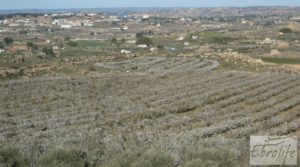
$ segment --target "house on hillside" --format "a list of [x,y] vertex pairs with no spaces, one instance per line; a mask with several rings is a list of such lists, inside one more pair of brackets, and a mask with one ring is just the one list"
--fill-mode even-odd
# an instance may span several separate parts
[[148,50],[152,52],[158,51],[158,48],[156,47],[152,47]]
[[61,28],[65,28],[68,29],[72,27],[72,26],[68,24],[65,24],[61,25]]
[[175,40],[179,41],[183,41],[184,39],[184,37],[182,36],[179,37]]
[[141,44],[136,46],[139,48],[148,48],[148,45],[144,44]]
[[128,50],[121,50],[121,53],[124,54],[130,54],[132,52]]

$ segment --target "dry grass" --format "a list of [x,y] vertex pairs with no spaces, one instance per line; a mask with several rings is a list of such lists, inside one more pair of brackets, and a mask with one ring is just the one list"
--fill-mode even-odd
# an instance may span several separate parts
[[[35,166],[137,166],[195,166],[199,163],[208,166],[248,166],[247,142],[249,135],[261,134],[286,135],[299,134],[299,120],[300,96],[300,75],[292,74],[270,73],[259,73],[240,71],[229,71],[218,69],[218,62],[193,58],[140,58],[130,61],[124,61],[96,64],[102,68],[108,68],[103,72],[95,71],[91,74],[85,76],[73,77],[69,76],[48,78],[36,78],[29,80],[16,80],[4,81],[0,83],[0,145],[8,145],[10,148],[1,148],[0,162],[10,166],[14,163]],[[216,142],[206,141],[207,138]]]

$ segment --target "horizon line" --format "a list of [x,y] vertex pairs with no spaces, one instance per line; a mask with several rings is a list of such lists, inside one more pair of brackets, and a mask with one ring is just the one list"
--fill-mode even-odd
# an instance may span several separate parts
[[0,8],[1,11],[8,10],[62,10],[87,9],[116,9],[141,8],[177,8],[242,8],[259,7],[283,7],[296,8],[300,7],[300,4],[299,6],[283,5],[260,5],[240,6],[236,5],[238,6],[174,6],[164,6],[160,7],[156,6],[149,6],[141,7],[143,6],[131,7],[98,7],[92,8],[88,7],[76,8],[69,7],[65,8],[18,8],[2,9]]

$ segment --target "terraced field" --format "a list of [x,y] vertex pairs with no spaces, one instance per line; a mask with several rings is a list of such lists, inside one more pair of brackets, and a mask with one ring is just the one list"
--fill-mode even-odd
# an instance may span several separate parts
[[114,71],[139,72],[146,72],[155,73],[153,72],[162,73],[174,73],[182,71],[190,71],[207,72],[216,69],[219,65],[219,63],[215,61],[209,60],[204,60],[193,58],[176,58],[156,57],[148,57],[144,58],[137,58],[132,60],[128,60],[116,62],[114,62],[96,63],[96,66],[110,69]]
[[84,150],[94,150],[101,142],[106,148],[103,154],[107,156],[113,152],[124,150],[129,139],[133,137],[141,143],[148,143],[160,141],[164,143],[183,140],[188,141],[196,139],[218,139],[242,141],[255,134],[272,135],[291,135],[300,136],[300,76],[295,74],[266,73],[259,73],[240,71],[229,71],[218,68],[220,64],[216,61],[191,58],[160,58],[153,57],[115,62],[96,63],[96,68],[104,68],[108,71],[104,73],[95,72],[86,76],[70,77],[37,78],[25,81],[21,80],[4,81],[0,83],[0,145],[13,145],[25,151],[34,146],[40,146],[46,153],[48,148],[56,147],[63,148],[80,148]]

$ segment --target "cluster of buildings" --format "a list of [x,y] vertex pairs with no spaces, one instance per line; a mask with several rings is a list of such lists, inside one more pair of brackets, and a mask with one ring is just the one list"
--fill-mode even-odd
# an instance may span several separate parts
[[[275,31],[278,33],[275,26],[283,24],[287,22],[297,22],[300,20],[298,16],[290,17],[277,15],[265,17],[261,15],[233,16],[220,15],[214,16],[214,10],[210,11],[212,15],[207,17],[205,13],[201,15],[193,15],[198,10],[192,9],[181,10],[177,14],[165,12],[146,13],[144,12],[122,13],[116,14],[86,12],[70,13],[36,14],[18,14],[0,18],[0,41],[9,34],[13,39],[26,41],[20,44],[16,44],[0,51],[1,54],[6,51],[10,52],[27,51],[26,42],[31,41],[41,46],[51,46],[55,52],[61,49],[62,43],[66,44],[65,37],[71,37],[73,41],[90,40],[98,40],[109,41],[113,38],[122,39],[126,39],[125,45],[132,46],[139,49],[145,49],[153,52],[157,50],[157,44],[150,46],[144,44],[136,45],[136,34],[142,32],[153,32],[146,35],[155,38],[160,38],[173,39],[172,43],[167,46],[168,50],[173,51],[178,50],[177,46],[184,48],[191,48],[193,45],[193,41],[201,42],[202,37],[198,35],[190,35],[194,32],[212,31],[227,35],[234,34],[233,38],[241,37],[244,35],[239,33],[243,31],[247,34],[252,31],[258,32]],[[276,47],[281,48],[289,47],[290,43],[283,40],[273,39],[270,34],[262,38],[252,37],[248,38],[243,47],[266,46],[270,48]],[[119,48],[121,53],[125,54],[129,54],[133,51],[128,47]],[[243,45],[240,41],[236,40],[231,44],[235,47],[239,47]],[[214,50],[220,49],[220,46],[216,46],[215,44],[211,44]],[[294,27],[300,26],[293,24]],[[264,29],[270,29],[265,31]]]

